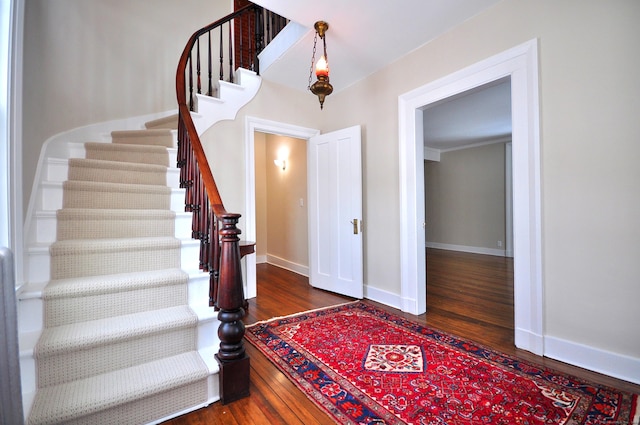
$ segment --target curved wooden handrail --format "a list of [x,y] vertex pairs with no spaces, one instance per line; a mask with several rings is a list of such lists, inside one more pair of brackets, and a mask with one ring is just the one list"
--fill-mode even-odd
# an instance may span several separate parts
[[176,86],[179,117],[179,124],[184,123],[184,129],[187,133],[200,170],[213,212],[218,217],[228,214],[225,209],[212,173],[208,163],[206,157],[190,113],[190,108],[187,102],[186,95],[187,91],[186,78],[186,72],[192,50],[196,44],[196,40],[201,36],[222,25],[231,21],[235,18],[257,8],[255,5],[248,5],[231,14],[208,25],[195,32],[190,38],[185,47],[178,62],[176,77]]
[[[209,79],[211,79],[211,31],[220,27],[220,43],[221,47],[223,32],[221,26],[246,13],[254,11],[259,12],[263,9],[251,4],[195,32],[188,41],[180,57],[176,75],[176,90],[178,106],[178,165],[181,170],[181,187],[186,188],[185,210],[192,212],[192,230],[194,238],[200,239],[200,267],[210,273],[209,305],[218,309],[220,348],[216,356],[220,369],[220,390],[222,403],[227,403],[248,395],[249,389],[249,359],[243,346],[244,326],[242,321],[245,303],[240,258],[248,252],[245,247],[241,252],[239,240],[240,231],[237,226],[240,214],[228,212],[225,208],[191,115],[193,90],[193,51],[195,46],[197,58],[197,89],[200,93],[200,36],[207,34],[209,47]],[[257,54],[261,48],[262,32],[256,29],[251,51],[255,53],[254,63],[257,68]],[[220,74],[222,78],[222,46],[220,60]],[[231,46],[231,27],[229,23],[229,46]],[[256,13],[255,22],[260,22]],[[190,80],[187,88],[187,74]],[[233,67],[233,59],[228,62]]]

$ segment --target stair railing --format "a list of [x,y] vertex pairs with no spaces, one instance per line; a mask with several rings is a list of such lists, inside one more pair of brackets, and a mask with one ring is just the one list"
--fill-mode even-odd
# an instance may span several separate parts
[[[200,268],[210,274],[209,305],[218,310],[220,347],[216,359],[220,367],[220,390],[222,403],[228,403],[249,395],[249,358],[246,354],[243,343],[245,329],[243,321],[245,303],[240,258],[253,251],[253,243],[241,244],[239,236],[241,232],[237,225],[240,214],[228,212],[224,206],[191,115],[195,108],[194,93],[202,94],[202,70],[201,50],[205,50],[207,95],[215,95],[213,80],[215,61],[219,64],[217,79],[233,82],[233,70],[240,67],[259,72],[258,55],[264,47],[286,24],[287,20],[252,3],[229,15],[195,32],[190,38],[181,55],[176,74],[176,86],[178,106],[178,166],[180,170],[180,186],[186,189],[185,202],[185,211],[192,212],[192,237],[200,240]],[[224,54],[228,52],[228,70],[225,76]],[[215,45],[219,48],[217,61],[212,60]]]
[[[204,62],[206,62],[206,95],[215,96],[214,78],[221,81],[234,82],[234,69],[242,68],[254,71],[259,74],[259,54],[263,49],[284,27],[288,23],[288,19],[250,3],[227,16],[197,31],[192,36],[183,54],[188,50],[187,65],[185,69],[185,76],[188,80],[185,90],[190,111],[195,111],[195,94],[203,94]],[[227,56],[225,65],[225,51]]]

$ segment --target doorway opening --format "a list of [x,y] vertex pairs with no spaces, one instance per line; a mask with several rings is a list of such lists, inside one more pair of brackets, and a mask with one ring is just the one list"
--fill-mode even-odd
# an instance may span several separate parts
[[[245,238],[252,241],[256,241],[257,237],[256,208],[256,178],[255,157],[256,135],[261,133],[282,136],[307,141],[312,137],[321,134],[319,130],[253,117],[245,117],[245,165],[245,201],[246,209]],[[245,298],[253,298],[257,296],[256,273],[256,267],[257,255],[254,253],[245,257]]]
[[401,281],[402,310],[418,315],[426,311],[426,298],[425,237],[422,229],[425,222],[424,209],[424,181],[423,110],[431,104],[494,81],[511,77],[512,125],[513,211],[514,246],[514,338],[516,347],[543,355],[543,304],[542,289],[540,181],[537,40],[533,40],[404,94],[399,97],[400,201],[401,227],[400,231]]
[[488,327],[497,324],[504,329],[510,329],[509,338],[513,339],[513,259],[511,219],[512,206],[511,183],[511,84],[509,77],[473,89],[429,105],[423,112],[423,128],[425,155],[424,172],[425,206],[426,276],[427,315],[439,311],[446,314],[463,314]]
[[256,212],[256,262],[272,264],[308,277],[309,273],[307,194],[307,141],[302,139],[256,131],[254,135]]

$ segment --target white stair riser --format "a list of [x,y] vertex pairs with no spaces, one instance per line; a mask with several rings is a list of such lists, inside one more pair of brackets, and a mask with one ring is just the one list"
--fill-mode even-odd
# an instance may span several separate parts
[[176,167],[177,161],[177,149],[175,148],[168,148],[169,160],[169,167]]
[[[177,188],[179,187],[180,168],[168,168],[167,173],[167,186]],[[171,163],[169,164],[175,164],[175,162]]]
[[28,278],[29,282],[45,282],[50,280],[50,257],[48,247],[38,247],[28,249]]
[[[31,355],[29,356],[21,356],[20,359],[21,385],[23,394],[29,394],[30,402],[32,402],[36,391],[37,386],[36,375],[36,365],[34,357]],[[26,410],[30,407],[31,403],[25,403],[25,398],[23,398],[24,409]]]
[[56,230],[57,222],[56,213],[53,211],[43,211],[37,213],[35,219],[35,230],[36,240],[31,242],[42,244],[50,244],[56,240]]
[[62,208],[63,196],[63,187],[61,182],[46,182],[42,184],[41,189],[40,197],[41,203],[41,210],[46,211],[55,211]]
[[[208,376],[208,390],[209,398],[206,405],[208,405],[215,402],[220,400],[221,396],[220,391],[220,383],[219,372],[215,372]],[[218,351],[216,348],[216,352]]]
[[192,232],[191,228],[192,222],[192,214],[184,212],[177,212],[176,216],[175,227],[176,238],[183,240],[190,239]]
[[209,307],[208,303],[209,297],[209,273],[201,272],[196,274],[190,274],[189,278],[188,295],[188,302],[190,307],[197,314],[199,319],[198,326],[198,350],[201,352],[205,351],[214,353],[218,351],[220,342],[218,335],[218,328],[220,323],[217,319],[218,313],[213,307]]
[[220,342],[217,334],[220,323],[217,319],[212,319],[210,320],[203,320],[199,321],[198,326],[198,338],[197,336],[198,344],[198,351],[203,350],[209,348],[213,348],[217,352],[219,348]]
[[185,189],[177,189],[173,188],[171,192],[171,198],[170,207],[171,211],[177,212],[184,212],[185,206],[185,193],[186,193]]
[[181,252],[181,268],[186,271],[191,272],[195,272],[199,270],[199,264],[200,244],[198,240],[183,240]]
[[29,298],[27,299],[21,299],[18,303],[19,332],[38,332],[42,330],[43,318],[43,302],[42,298]]
[[200,306],[208,306],[209,292],[209,273],[198,273],[189,275],[188,292],[188,304],[194,309]]
[[68,172],[68,160],[64,159],[52,158],[48,158],[46,164],[46,172],[47,180],[51,182],[62,182],[67,180]]
[[86,152],[84,144],[85,143],[81,143],[73,142],[68,144],[69,156],[69,158],[85,158],[86,156]]

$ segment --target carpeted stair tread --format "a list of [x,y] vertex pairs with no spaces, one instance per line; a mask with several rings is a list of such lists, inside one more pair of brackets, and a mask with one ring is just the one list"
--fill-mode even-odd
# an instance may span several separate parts
[[[54,351],[51,345],[40,351],[38,344],[34,353],[37,363],[37,386],[43,388],[85,378],[190,351],[197,349],[197,318],[193,314],[181,319],[170,315],[153,327],[143,329],[130,323],[129,328],[125,328],[126,323],[116,323],[120,330],[128,329],[128,333],[121,332],[114,334],[107,331],[109,325],[115,318],[104,319],[89,322],[103,322],[95,327],[96,334],[90,341],[86,339],[92,329],[87,329],[84,336],[68,337],[60,331],[57,336],[62,338]],[[48,331],[60,328],[69,328],[72,332],[76,332],[77,323],[44,330],[42,341],[46,341]],[[159,315],[170,309],[163,309],[144,313]],[[140,313],[123,316],[136,320]],[[181,307],[187,309],[186,305]]]
[[149,311],[71,324],[44,329],[35,349],[37,357],[59,354],[71,350],[85,350],[100,345],[104,345],[116,340],[127,340],[139,338],[145,335],[162,331],[193,326],[197,323],[197,317],[188,306],[183,305],[164,309],[160,311]]
[[85,146],[86,158],[113,161],[154,164],[170,167],[169,155],[166,147],[162,146],[144,145],[134,145],[118,143],[108,143],[88,142],[84,144]]
[[177,130],[178,126],[178,114],[171,115],[154,120],[145,123],[145,127],[149,129],[160,128],[170,129]]
[[101,182],[83,181],[64,181],[63,186],[63,208],[100,208],[149,209],[170,209],[171,203],[171,188],[167,186]]
[[142,237],[126,239],[67,240],[54,242],[50,247],[51,266],[50,273],[51,279],[71,278],[85,276],[108,275],[116,273],[138,272],[180,267],[180,257],[181,241],[174,237]]
[[39,340],[34,349],[34,356],[37,362],[37,384],[40,389],[97,375],[197,349],[197,326],[198,318],[187,305],[166,308],[68,324],[44,329]]
[[[40,389],[36,395],[28,423],[31,425],[67,423],[76,418],[92,414],[140,399],[158,394],[199,381],[204,381],[208,374],[208,369],[197,352],[191,351],[182,354],[111,372],[47,388]],[[193,400],[194,405],[200,400]]]
[[152,146],[156,146],[173,147],[175,143],[173,133],[168,129],[143,129],[139,130],[131,130],[111,131],[112,143],[117,144],[147,145]]
[[120,239],[69,240],[54,242],[49,249],[52,257],[59,255],[72,255],[79,252],[84,253],[101,253],[144,250],[151,250],[180,248],[181,241],[176,238],[172,237],[144,237],[140,238]]
[[186,304],[188,299],[188,274],[179,268],[96,276],[88,276],[50,281],[44,289],[42,297],[44,301],[44,322],[48,328],[82,321],[95,320],[115,316],[162,309]]
[[176,212],[169,210],[127,209],[65,208],[57,211],[56,215],[57,221],[57,240],[80,239],[141,237],[152,236],[175,236],[175,224]]
[[118,183],[104,182],[82,181],[66,181],[62,183],[65,190],[82,190],[94,192],[115,192],[113,191],[128,193],[146,193],[167,194],[171,194],[171,189],[165,185],[152,185],[138,184]]
[[84,219],[95,220],[112,218],[118,220],[132,220],[147,219],[151,220],[166,219],[175,219],[176,213],[170,210],[155,210],[149,209],[145,210],[129,209],[102,209],[80,208],[67,208],[56,211],[57,220],[80,220]]
[[162,165],[103,160],[97,159],[75,158],[70,158],[69,163],[68,180],[85,181],[97,181],[117,183],[123,183],[153,185],[166,185],[167,166]]
[[133,291],[137,289],[172,285],[179,283],[187,284],[189,277],[187,273],[177,268],[151,271],[127,273],[99,276],[92,276],[54,280],[50,281],[43,291],[43,300],[51,300],[59,298],[65,298],[82,297],[92,295],[102,295],[114,293]]

